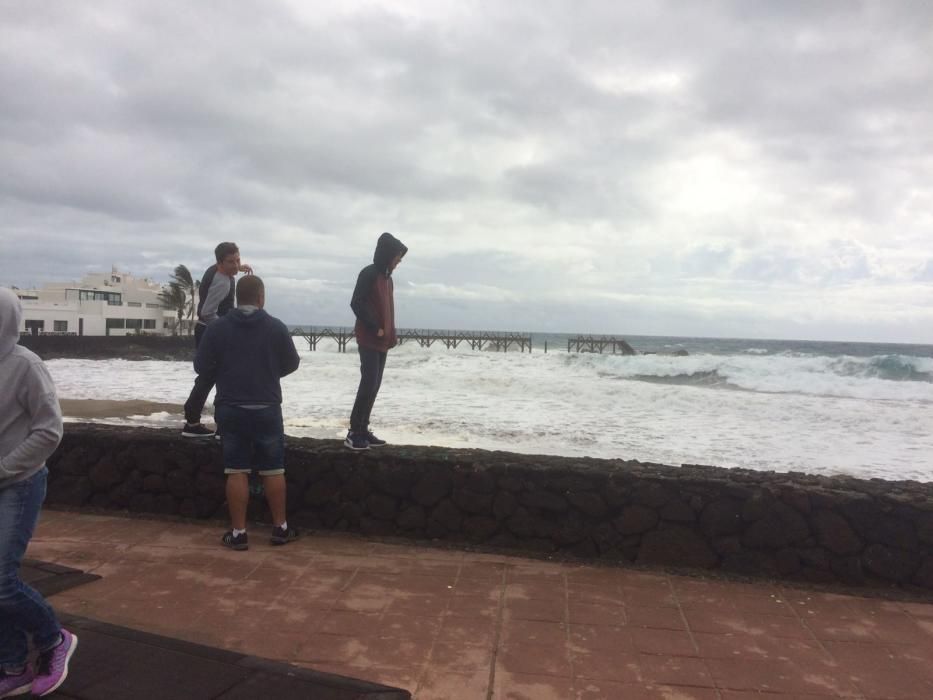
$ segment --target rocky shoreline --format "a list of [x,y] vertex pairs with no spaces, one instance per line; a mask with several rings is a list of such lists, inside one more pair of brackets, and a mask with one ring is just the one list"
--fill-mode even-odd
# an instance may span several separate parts
[[110,359],[145,360],[193,361],[194,353],[194,340],[192,336],[152,336],[146,335],[110,336],[68,336],[41,335],[37,336],[20,336],[20,344],[36,353],[44,360],[59,359],[86,359],[97,360]]

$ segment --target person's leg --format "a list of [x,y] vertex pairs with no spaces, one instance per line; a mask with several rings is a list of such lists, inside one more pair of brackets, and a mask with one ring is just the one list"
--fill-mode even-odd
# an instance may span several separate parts
[[228,473],[226,477],[226,496],[232,526],[234,530],[246,530],[246,518],[249,495],[248,472],[240,472],[238,473]]
[[0,669],[8,673],[15,673],[25,667],[27,656],[27,637],[31,637],[35,648],[43,653],[56,646],[62,639],[62,631],[54,612],[41,595],[19,578],[19,569],[29,541],[34,531],[46,490],[47,470],[44,468],[30,478],[0,490]]
[[208,397],[215,384],[213,377],[201,375],[197,375],[189,396],[184,405],[185,422],[190,425],[196,425],[200,423],[204,407]]
[[380,380],[379,375],[380,353],[375,350],[359,347],[361,377],[351,416],[351,431],[355,433],[365,433],[369,414],[373,404]]
[[371,397],[366,407],[363,425],[363,430],[368,433],[371,413],[381,385],[388,352],[379,352],[376,360],[374,386]]
[[271,475],[263,475],[262,478],[266,499],[269,506],[273,521],[274,527],[280,527],[287,522],[286,517],[286,482],[284,474],[275,474]]
[[244,550],[248,548],[248,540],[246,534],[246,518],[249,495],[249,475],[251,468],[251,444],[248,434],[244,434],[244,429],[248,430],[248,421],[242,421],[242,409],[224,404],[218,404],[215,410],[217,426],[224,436],[222,447],[223,462],[226,479],[225,491],[232,529],[223,535],[222,544],[236,550]]
[[253,410],[254,417],[252,421],[255,430],[254,439],[254,453],[263,483],[263,488],[272,517],[273,529],[271,541],[272,545],[281,545],[298,538],[297,529],[288,526],[286,515],[286,499],[287,491],[284,464],[284,429],[281,405],[274,405],[258,410]]
[[[185,421],[190,427],[200,423],[204,407],[211,390],[214,386],[214,378],[210,376],[200,375],[196,375],[195,381],[194,385],[184,406]],[[199,324],[195,328],[195,347],[198,347],[206,327],[206,326]]]

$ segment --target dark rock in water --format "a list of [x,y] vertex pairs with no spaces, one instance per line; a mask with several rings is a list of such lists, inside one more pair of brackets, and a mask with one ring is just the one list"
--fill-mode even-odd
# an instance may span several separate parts
[[123,336],[22,336],[19,343],[36,353],[44,360],[63,358],[98,359],[117,358],[131,360],[169,360],[192,361],[194,353],[194,340],[192,336],[131,335]]

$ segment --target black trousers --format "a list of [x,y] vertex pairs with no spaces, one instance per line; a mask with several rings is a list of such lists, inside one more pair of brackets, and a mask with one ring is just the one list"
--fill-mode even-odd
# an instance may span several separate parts
[[352,431],[356,433],[365,433],[369,427],[370,415],[381,384],[387,357],[386,352],[359,347],[361,379],[351,415],[350,423]]
[[[195,381],[194,385],[184,406],[185,419],[188,424],[196,424],[200,422],[204,406],[209,395],[215,384],[215,380],[214,376],[197,375]],[[198,347],[206,327],[205,325],[199,323],[195,327],[195,349]]]

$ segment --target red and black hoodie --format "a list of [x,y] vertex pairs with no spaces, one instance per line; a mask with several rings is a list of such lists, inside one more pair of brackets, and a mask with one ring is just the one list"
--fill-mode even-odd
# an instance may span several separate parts
[[[409,249],[387,231],[379,237],[373,258],[374,262],[361,270],[351,300],[351,308],[356,316],[355,331],[357,343],[361,347],[384,352],[395,346],[397,342],[394,313],[393,282],[389,268],[391,261],[398,255],[404,256]],[[380,327],[385,332],[381,338],[377,334]]]

